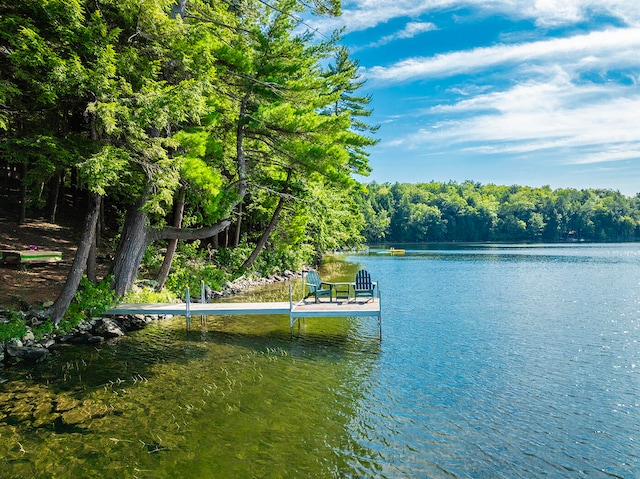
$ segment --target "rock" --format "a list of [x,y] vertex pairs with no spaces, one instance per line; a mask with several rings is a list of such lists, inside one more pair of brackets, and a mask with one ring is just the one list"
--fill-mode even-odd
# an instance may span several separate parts
[[5,343],[5,350],[9,349],[9,347],[15,347],[19,348],[23,347],[23,343],[21,340],[17,339],[13,339]]
[[92,331],[96,335],[102,336],[106,338],[111,338],[124,336],[125,333],[115,321],[109,318],[99,318],[96,322],[94,327]]
[[31,342],[35,340],[35,336],[33,332],[32,331],[28,331],[23,337],[22,339],[23,343]]
[[46,301],[42,303],[43,308],[50,308],[55,303],[52,301]]
[[90,331],[95,327],[95,323],[91,320],[82,320],[76,327],[75,329],[80,332],[82,333],[83,332]]
[[66,336],[60,339],[64,342],[72,344],[94,344],[103,342],[105,338],[103,336],[93,335],[88,332],[79,334]]
[[38,362],[43,361],[47,357],[49,353],[48,349],[41,346],[17,346],[15,342],[11,342],[7,345],[6,352],[9,356],[16,358],[29,361]]
[[153,321],[153,319],[151,316],[139,314],[133,314],[131,315],[121,316],[117,318],[117,323],[126,331],[133,331],[138,330],[143,328]]

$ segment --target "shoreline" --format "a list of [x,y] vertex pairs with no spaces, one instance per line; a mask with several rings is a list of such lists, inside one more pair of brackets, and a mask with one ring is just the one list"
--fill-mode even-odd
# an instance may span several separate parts
[[[101,316],[84,318],[76,327],[65,333],[52,332],[36,340],[31,327],[41,323],[45,320],[40,311],[30,309],[25,315],[24,319],[27,326],[27,333],[21,338],[15,338],[0,344],[0,368],[13,365],[21,362],[38,363],[47,359],[52,351],[68,344],[75,345],[83,345],[100,344],[111,339],[123,336],[130,332],[139,330],[156,321],[171,318],[172,315],[133,314],[108,318]],[[220,291],[214,291],[207,287],[205,288],[206,302],[246,292],[252,289],[276,283],[297,279],[302,276],[302,272],[296,273],[288,270],[280,274],[259,278],[242,276],[231,282],[227,282],[224,289]],[[0,321],[7,320],[4,315],[5,309],[0,309]],[[191,301],[200,300],[199,295],[193,295]]]

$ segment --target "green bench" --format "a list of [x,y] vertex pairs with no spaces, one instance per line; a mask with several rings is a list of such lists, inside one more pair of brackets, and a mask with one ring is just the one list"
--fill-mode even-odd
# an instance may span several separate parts
[[0,264],[23,264],[46,263],[53,263],[62,261],[62,252],[58,251],[36,250],[26,250],[22,251],[8,250],[2,250],[0,253]]

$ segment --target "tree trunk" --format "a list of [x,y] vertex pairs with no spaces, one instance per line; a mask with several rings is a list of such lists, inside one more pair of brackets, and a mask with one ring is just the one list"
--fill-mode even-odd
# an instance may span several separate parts
[[78,248],[70,271],[62,291],[51,308],[50,315],[53,320],[55,326],[57,326],[65,314],[79,286],[92,243],[95,243],[95,232],[99,214],[102,197],[96,194],[92,194],[90,210],[87,215],[81,241]]
[[[156,290],[160,292],[163,288],[171,268],[172,262],[178,243],[178,239],[171,239],[168,243],[166,253],[159,274],[158,274]],[[184,212],[186,192],[186,188],[182,187],[178,194],[174,208],[174,217],[173,226],[178,228],[181,227]]]
[[238,170],[238,192],[240,200],[237,206],[237,217],[235,233],[233,245],[234,248],[239,245],[241,234],[243,203],[243,199],[246,194],[247,184],[247,173],[246,158],[244,153],[243,144],[247,119],[247,113],[246,111],[247,103],[250,97],[250,93],[246,93],[241,102],[236,137],[237,166]]
[[[261,236],[251,254],[243,264],[241,268],[245,270],[252,267],[260,253],[264,248],[268,240],[275,229],[278,218],[283,208],[285,201],[285,195],[283,194],[280,198],[275,210],[267,227]],[[291,170],[289,170],[287,176],[284,193],[288,193],[288,187],[291,176]]]
[[70,181],[71,185],[70,188],[70,192],[72,204],[71,205],[73,209],[78,208],[78,180],[77,169],[75,168],[71,168],[71,177]]
[[142,196],[127,212],[125,222],[116,253],[112,273],[114,277],[112,286],[118,296],[122,297],[130,290],[137,276],[137,272],[148,243],[146,229],[147,214],[141,209],[146,200],[146,196]]
[[20,206],[18,223],[22,224],[26,221],[27,201],[27,189],[25,180],[26,174],[27,169],[26,164],[22,164],[21,171],[20,179],[21,183],[20,200]]
[[[97,283],[97,262],[96,258],[97,254],[98,229],[98,222],[96,222],[96,225],[93,239],[87,260],[86,268],[86,272],[88,280],[93,283]],[[100,212],[98,212],[98,216],[100,216]]]
[[242,221],[243,209],[243,204],[244,203],[240,202],[237,207],[236,217],[237,217],[234,234],[232,247],[237,248],[240,242],[241,236]]
[[60,184],[62,180],[62,173],[58,171],[50,181],[50,190],[48,210],[49,221],[55,224],[56,220],[58,204],[59,200],[60,188]]

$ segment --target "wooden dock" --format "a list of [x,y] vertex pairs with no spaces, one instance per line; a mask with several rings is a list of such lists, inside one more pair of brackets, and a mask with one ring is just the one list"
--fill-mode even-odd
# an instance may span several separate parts
[[287,315],[290,319],[290,326],[292,334],[295,323],[303,318],[320,317],[377,317],[381,333],[381,316],[380,297],[363,299],[350,299],[314,302],[311,298],[294,302],[262,302],[238,303],[228,302],[206,303],[125,303],[106,311],[103,315],[114,316],[133,314],[174,315],[182,315],[186,317],[189,328],[191,315],[204,316],[227,315]]

